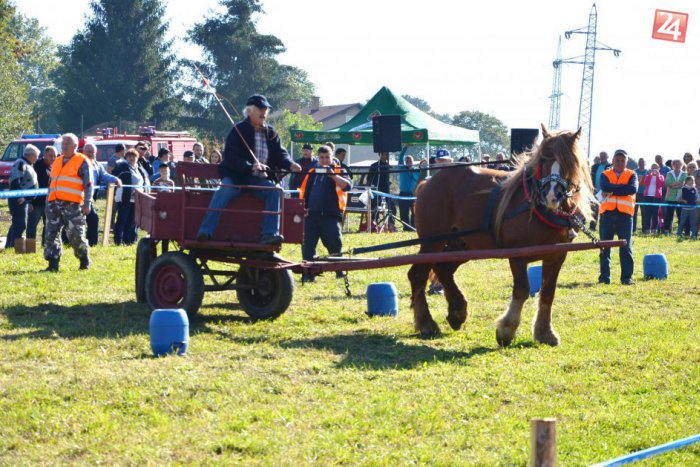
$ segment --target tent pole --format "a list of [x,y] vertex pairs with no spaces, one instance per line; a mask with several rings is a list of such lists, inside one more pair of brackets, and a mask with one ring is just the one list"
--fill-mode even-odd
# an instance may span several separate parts
[[426,141],[426,149],[427,153],[426,157],[428,161],[428,168],[427,172],[428,176],[431,176],[430,167],[430,145],[429,141],[430,140]]
[[351,157],[351,149],[352,145],[347,145],[347,160],[345,163],[346,165],[350,165],[352,160]]
[[294,142],[292,139],[291,143],[290,152],[290,156],[293,161],[294,159]]

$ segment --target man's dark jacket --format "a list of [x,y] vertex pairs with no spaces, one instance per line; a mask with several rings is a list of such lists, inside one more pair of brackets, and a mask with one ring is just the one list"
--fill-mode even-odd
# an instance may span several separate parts
[[380,160],[372,164],[369,169],[368,179],[367,184],[381,192],[389,194],[390,190],[390,162],[384,162]]
[[[51,166],[46,165],[43,158],[37,160],[33,166],[36,173],[37,174],[38,188],[48,188],[50,183],[50,176]],[[37,196],[32,200],[32,204],[36,206],[44,206],[46,203],[47,195]]]
[[[252,173],[254,159],[250,152],[248,146],[255,154],[255,130],[249,119],[247,118],[233,127],[227,137],[222,161],[219,165],[219,171],[222,177],[230,177],[234,184],[241,185],[247,184]],[[266,164],[270,169],[267,178],[277,183],[279,179],[276,172],[280,170],[288,170],[293,162],[288,153],[282,146],[279,134],[269,125],[265,127],[268,152],[268,159]],[[240,131],[248,145],[247,148],[236,129]]]

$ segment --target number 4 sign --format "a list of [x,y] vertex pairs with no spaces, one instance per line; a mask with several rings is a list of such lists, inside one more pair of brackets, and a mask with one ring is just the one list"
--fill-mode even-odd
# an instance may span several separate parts
[[656,10],[654,20],[652,38],[657,39],[666,40],[674,42],[684,43],[685,41],[688,18],[689,14],[663,10]]

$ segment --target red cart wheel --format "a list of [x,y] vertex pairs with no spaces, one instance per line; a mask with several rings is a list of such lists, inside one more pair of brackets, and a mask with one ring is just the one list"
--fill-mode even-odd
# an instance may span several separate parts
[[204,292],[204,283],[202,271],[193,258],[181,252],[167,252],[156,259],[150,267],[146,276],[146,296],[148,304],[152,309],[160,309],[181,308],[185,310],[190,317],[195,315],[202,303]]

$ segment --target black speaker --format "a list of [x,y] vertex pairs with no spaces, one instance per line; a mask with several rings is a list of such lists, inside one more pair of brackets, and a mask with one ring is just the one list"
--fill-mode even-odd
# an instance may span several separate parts
[[511,131],[511,154],[518,154],[532,150],[532,148],[536,141],[539,135],[539,129],[513,128]]
[[373,128],[373,149],[375,153],[400,151],[402,146],[401,135],[401,117],[397,115],[380,116],[374,116],[372,120]]

